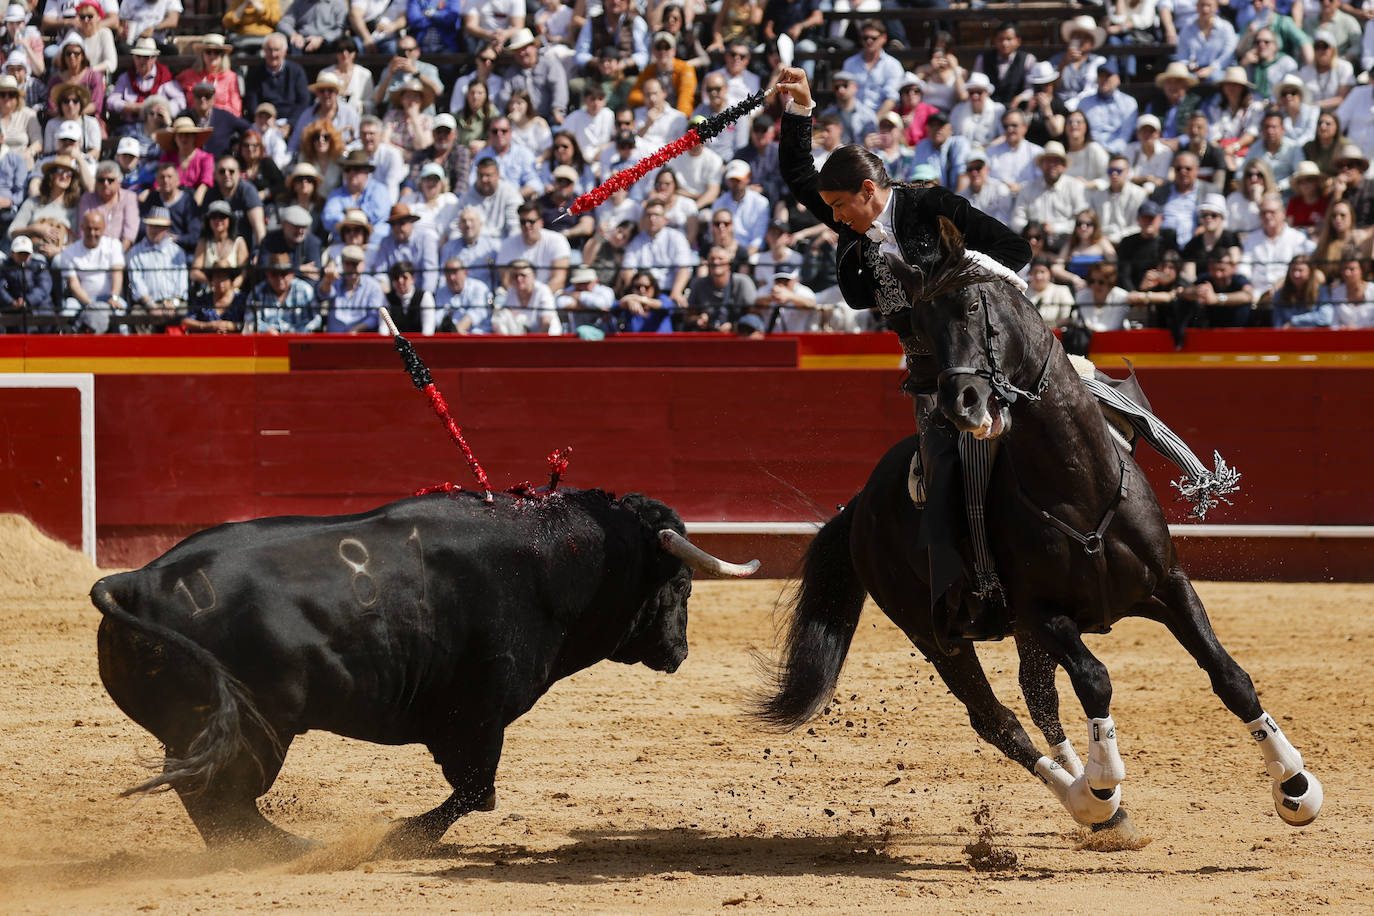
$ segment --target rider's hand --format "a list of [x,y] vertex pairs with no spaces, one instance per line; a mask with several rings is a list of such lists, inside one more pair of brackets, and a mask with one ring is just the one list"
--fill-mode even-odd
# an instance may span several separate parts
[[800,107],[810,107],[813,103],[811,90],[805,73],[801,68],[790,67],[783,70],[776,83],[781,87],[780,91],[787,93],[793,101]]

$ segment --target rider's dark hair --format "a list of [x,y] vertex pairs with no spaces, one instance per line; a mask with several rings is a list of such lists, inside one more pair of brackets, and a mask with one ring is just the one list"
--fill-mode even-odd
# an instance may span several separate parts
[[837,148],[831,153],[819,173],[816,186],[818,191],[844,192],[856,193],[865,180],[871,180],[879,188],[889,188],[892,182],[881,159],[875,154],[861,146],[851,144]]

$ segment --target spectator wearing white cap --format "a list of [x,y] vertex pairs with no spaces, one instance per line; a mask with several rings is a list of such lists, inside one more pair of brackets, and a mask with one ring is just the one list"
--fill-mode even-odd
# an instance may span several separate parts
[[1172,164],[1173,151],[1161,140],[1161,122],[1154,114],[1144,114],[1137,119],[1135,135],[1136,139],[1127,144],[1124,155],[1131,169],[1131,180],[1144,188],[1147,194],[1159,185],[1165,182]]
[[1242,243],[1238,234],[1227,227],[1227,202],[1220,193],[1208,193],[1198,207],[1201,230],[1185,243],[1182,249],[1182,265],[1180,277],[1187,282],[1192,282],[1205,271],[1213,252],[1220,249],[1228,252],[1236,263],[1240,260]]
[[411,157],[409,177],[404,185],[412,192],[420,192],[419,179],[424,166],[435,165],[443,170],[448,191],[459,197],[467,191],[473,154],[467,144],[458,142],[457,122],[453,115],[446,112],[435,117],[432,129],[433,141],[430,146],[415,151]]
[[751,256],[757,253],[764,244],[764,237],[770,221],[771,209],[768,199],[750,188],[751,170],[747,163],[740,160],[733,160],[726,166],[724,174],[726,191],[715,203],[716,210],[725,210],[733,215],[735,223],[735,236],[747,249]]
[[[1356,81],[1353,65],[1338,49],[1338,38],[1330,29],[1320,28],[1313,33],[1313,61],[1300,68],[1297,75],[1313,94],[1315,103],[1323,112],[1336,110],[1355,85]],[[1328,6],[1339,6],[1338,0],[1323,0],[1322,6],[1324,13]]]
[[431,235],[437,241],[440,237],[441,229],[445,228],[458,216],[458,196],[450,191],[447,174],[443,167],[435,162],[427,162],[420,168],[417,183],[419,188],[417,193],[408,193],[404,201],[410,208],[411,213],[420,217],[414,231]]
[[972,145],[983,146],[1000,136],[1001,131],[1001,119],[1007,107],[991,98],[992,85],[985,74],[973,73],[965,82],[965,89],[968,95],[966,100],[955,105],[950,114],[950,124],[955,134],[965,137]]
[[[47,91],[45,82],[31,69],[31,65],[24,50],[16,48],[5,58],[4,71],[15,78],[23,93],[22,97],[26,106],[36,111],[42,109],[46,102]],[[41,69],[36,73],[41,74]]]
[[842,143],[862,143],[869,134],[876,131],[877,123],[876,111],[858,100],[858,85],[854,74],[842,70],[832,74],[831,81],[835,96],[835,103],[824,110],[820,114],[831,114],[838,118],[842,125]]
[[7,55],[12,50],[21,51],[31,65],[37,65],[41,70],[45,67],[43,35],[36,26],[29,24],[30,11],[28,2],[14,2],[4,6],[4,20],[3,41],[0,41],[0,46]]
[[800,282],[799,269],[788,264],[775,268],[771,281],[759,287],[753,311],[767,317],[765,324],[765,333],[793,333],[816,332],[824,329],[829,310],[817,307],[815,292]]
[[1088,206],[1097,213],[1101,221],[1102,235],[1115,245],[1136,228],[1136,215],[1140,205],[1147,197],[1146,189],[1132,180],[1132,171],[1128,158],[1123,155],[1112,155],[1107,164],[1106,188],[1091,188],[1087,194]]
[[267,233],[258,251],[257,260],[258,268],[265,268],[270,258],[280,254],[288,257],[293,273],[312,282],[319,281],[323,258],[320,238],[309,231],[313,224],[313,215],[303,207],[293,205],[284,208],[280,215],[280,226]]
[[95,161],[83,146],[83,135],[80,122],[70,121],[55,123],[51,120],[45,131],[52,130],[55,149],[36,161],[29,178],[29,194],[35,193],[36,186],[42,175],[45,164],[60,156],[65,157],[75,164],[79,187],[84,191],[95,189]]
[[[9,257],[0,262],[0,315],[52,316],[54,312],[52,293],[52,272],[48,261],[42,254],[35,252],[32,240],[26,236],[18,236],[11,244]],[[22,326],[41,331],[50,329],[41,323],[29,324],[26,320]],[[12,326],[5,329],[13,333],[22,329]]]
[[975,207],[1003,223],[1011,223],[1014,196],[1005,182],[991,175],[987,166],[987,155],[981,147],[974,147],[965,158],[965,173],[968,178],[968,185],[958,193]]

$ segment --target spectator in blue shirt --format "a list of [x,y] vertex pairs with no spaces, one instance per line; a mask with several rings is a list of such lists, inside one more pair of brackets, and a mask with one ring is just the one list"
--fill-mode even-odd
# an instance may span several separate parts
[[385,297],[379,282],[363,273],[364,251],[358,246],[350,245],[344,247],[340,254],[341,270],[339,278],[327,289],[319,291],[327,306],[326,331],[330,333],[355,333],[377,330],[379,323],[379,310],[385,303]]
[[1078,109],[1087,118],[1093,138],[1111,153],[1124,153],[1126,146],[1134,137],[1138,112],[1138,104],[1135,99],[1120,90],[1119,59],[1113,58],[1100,65],[1097,72],[1097,92],[1079,101]]
[[860,25],[859,33],[862,44],[861,52],[844,60],[843,70],[853,74],[859,90],[859,101],[880,116],[893,108],[898,95],[899,85],[904,77],[905,69],[899,61],[884,51],[888,36],[887,26],[879,19],[864,20]]
[[461,32],[462,12],[462,0],[408,0],[406,7],[406,32],[417,40],[422,54],[443,53],[458,53],[465,50]]
[[346,210],[357,208],[367,214],[376,235],[387,232],[387,220],[391,205],[387,188],[371,178],[375,168],[365,151],[360,148],[351,151],[339,161],[344,177],[342,185],[330,193],[325,202],[321,219],[326,230],[332,233]]

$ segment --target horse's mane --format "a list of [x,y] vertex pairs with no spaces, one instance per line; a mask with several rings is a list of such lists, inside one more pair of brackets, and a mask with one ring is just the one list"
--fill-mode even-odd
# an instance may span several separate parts
[[931,300],[955,290],[979,283],[1000,280],[1011,284],[1023,293],[1027,289],[1026,283],[1007,267],[984,253],[965,248],[962,234],[947,218],[940,217],[935,231],[919,231],[914,241],[919,263],[905,264],[889,259],[895,274],[904,286],[912,304]]

